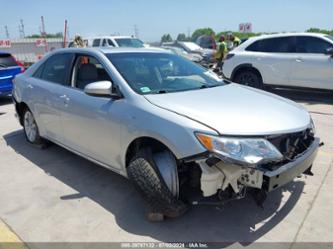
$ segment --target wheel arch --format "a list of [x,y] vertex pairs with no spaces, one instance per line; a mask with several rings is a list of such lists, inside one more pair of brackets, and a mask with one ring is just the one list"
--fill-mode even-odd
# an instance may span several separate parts
[[141,148],[150,147],[154,150],[152,151],[155,152],[166,150],[170,151],[176,159],[175,153],[166,145],[166,144],[155,138],[147,136],[143,136],[135,139],[127,146],[125,157],[125,164],[126,168],[127,168],[131,159]]
[[232,72],[231,76],[231,80],[234,81],[237,74],[242,71],[245,70],[250,70],[254,72],[259,75],[262,81],[263,82],[264,82],[263,79],[262,75],[259,70],[250,63],[243,63],[245,64],[241,64],[236,67],[235,68]]
[[17,113],[20,124],[23,126],[23,117],[24,111],[25,109],[29,109],[30,110],[28,106],[25,102],[20,102],[15,104],[15,108]]

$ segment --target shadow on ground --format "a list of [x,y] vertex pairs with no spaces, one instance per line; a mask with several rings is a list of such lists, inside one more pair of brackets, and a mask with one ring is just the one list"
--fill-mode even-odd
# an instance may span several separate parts
[[281,96],[292,100],[298,102],[302,102],[310,105],[321,104],[333,104],[333,91],[327,91],[321,90],[323,91],[317,90],[311,90],[309,89],[305,90],[285,89],[269,89],[270,92]]
[[[244,244],[251,243],[263,236],[287,216],[297,202],[303,191],[304,183],[300,181],[293,182],[286,186],[271,193],[264,205],[264,210],[258,207],[250,197],[232,202],[220,208],[212,207],[195,207],[182,217],[160,223],[150,223],[145,218],[145,206],[141,198],[134,189],[128,180],[108,170],[98,166],[57,146],[53,145],[46,150],[40,150],[25,142],[23,132],[19,130],[4,136],[7,145],[11,147],[18,153],[42,169],[45,173],[54,177],[63,183],[76,190],[78,194],[63,196],[59,196],[59,201],[86,197],[97,203],[114,215],[118,226],[122,229],[133,234],[148,236],[160,241],[198,241],[223,242],[227,245],[236,242]],[[282,198],[286,192],[291,192],[290,197],[282,203]],[[259,229],[257,225],[265,220],[264,224]]]
[[0,106],[7,105],[7,104],[11,104],[12,102],[12,98],[10,97],[0,97]]

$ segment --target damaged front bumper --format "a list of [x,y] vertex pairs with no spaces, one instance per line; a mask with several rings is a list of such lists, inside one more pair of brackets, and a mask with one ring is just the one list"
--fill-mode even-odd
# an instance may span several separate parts
[[299,156],[293,161],[281,166],[273,171],[264,171],[264,180],[265,184],[264,186],[265,190],[269,192],[282,186],[293,180],[296,177],[307,171],[310,167],[311,168],[319,147],[320,142],[319,138],[315,138],[311,145],[304,153]]
[[319,138],[315,138],[311,144],[306,150],[291,161],[287,163],[274,168],[273,170],[263,165],[259,165],[255,167],[248,167],[234,164],[220,160],[214,163],[209,163],[209,159],[203,159],[197,160],[202,172],[200,181],[201,191],[204,197],[210,197],[216,194],[220,195],[220,193],[225,191],[228,189],[237,195],[243,195],[246,188],[252,188],[260,190],[266,193],[276,189],[290,182],[295,178],[303,173],[307,173],[311,172],[311,168],[319,147],[320,146],[320,142]]

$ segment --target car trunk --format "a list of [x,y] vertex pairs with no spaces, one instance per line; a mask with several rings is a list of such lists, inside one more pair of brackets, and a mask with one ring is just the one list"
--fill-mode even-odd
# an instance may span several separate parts
[[6,92],[11,91],[13,78],[18,74],[21,73],[21,68],[10,54],[0,54],[0,93],[2,92]]

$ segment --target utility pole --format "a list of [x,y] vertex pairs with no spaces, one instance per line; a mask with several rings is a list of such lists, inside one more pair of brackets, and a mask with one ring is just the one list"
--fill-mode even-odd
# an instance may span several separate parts
[[44,39],[45,45],[45,51],[48,52],[48,46],[46,38],[47,35],[45,29],[44,17],[42,15],[41,18],[41,26],[42,24],[41,29],[41,35]]
[[67,24],[67,20],[65,20],[64,34],[64,38],[63,47],[66,48],[67,42],[67,35],[68,29]]
[[187,37],[190,38],[191,36],[191,28],[189,26],[187,32]]
[[6,38],[9,39],[10,37],[8,29],[8,26],[6,25],[3,27],[5,28]]
[[136,38],[139,38],[139,30],[137,26],[138,25],[134,25],[134,34]]
[[24,24],[22,19],[20,19],[19,30],[19,32],[20,38],[24,38],[25,37]]

